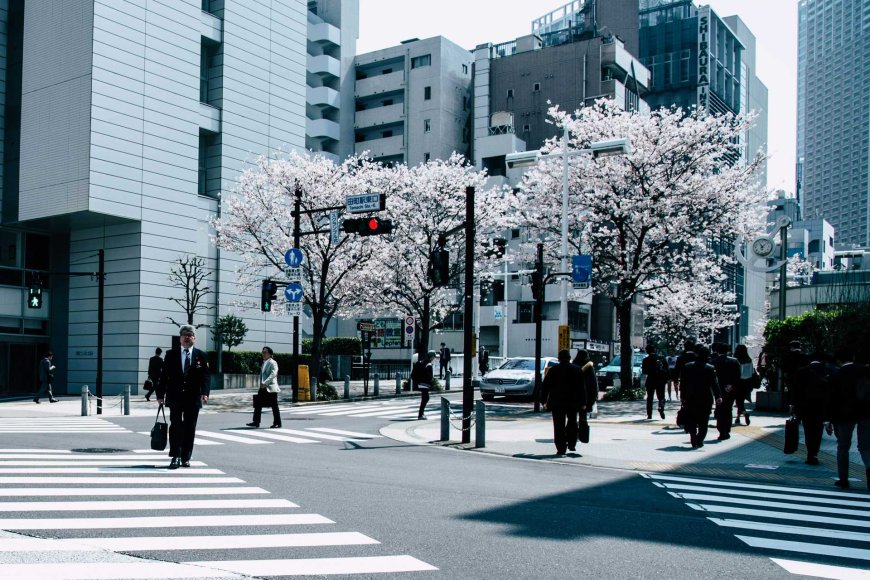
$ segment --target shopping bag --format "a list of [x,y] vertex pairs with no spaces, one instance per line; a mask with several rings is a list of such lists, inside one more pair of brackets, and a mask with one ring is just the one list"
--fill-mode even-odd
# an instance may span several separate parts
[[588,444],[590,439],[590,430],[588,422],[583,421],[578,424],[578,439],[581,443]]
[[785,427],[785,433],[784,454],[792,454],[797,450],[799,442],[799,428],[800,420],[794,417],[790,417],[786,422]]
[[[151,431],[151,450],[162,451],[166,449],[168,437],[168,425],[165,416],[164,405],[160,404],[158,409],[155,423]],[[161,412],[163,416],[161,422],[160,418]]]

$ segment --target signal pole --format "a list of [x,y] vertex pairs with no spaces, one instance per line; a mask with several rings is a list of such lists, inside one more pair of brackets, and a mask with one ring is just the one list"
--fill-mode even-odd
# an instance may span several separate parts
[[466,187],[465,247],[464,307],[463,366],[463,397],[462,420],[462,443],[470,443],[471,418],[474,402],[474,393],[472,381],[472,351],[473,345],[474,271],[475,220],[474,209],[475,187]]

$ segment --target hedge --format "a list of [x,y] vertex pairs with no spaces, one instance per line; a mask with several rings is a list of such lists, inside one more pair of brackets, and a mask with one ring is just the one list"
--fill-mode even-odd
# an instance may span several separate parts
[[[222,372],[229,374],[259,374],[261,369],[263,360],[261,352],[255,351],[241,351],[229,352],[223,351],[222,356]],[[279,367],[279,375],[291,375],[293,354],[277,353],[273,356]],[[217,368],[217,353],[212,351],[208,353],[210,367],[214,372]],[[311,355],[302,353],[299,357],[299,364],[311,366]],[[309,374],[316,377],[316,374],[309,368]]]
[[[361,351],[361,342],[359,338],[353,337],[329,337],[323,339],[321,343],[321,356],[328,355],[352,355],[350,356],[360,355]],[[307,354],[311,354],[312,346],[312,339],[303,339],[301,345],[302,353]]]

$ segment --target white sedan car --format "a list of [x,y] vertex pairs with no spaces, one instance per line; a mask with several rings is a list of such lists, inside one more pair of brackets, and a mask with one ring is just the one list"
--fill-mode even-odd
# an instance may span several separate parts
[[[481,398],[485,401],[491,401],[496,395],[501,396],[522,397],[532,399],[534,395],[535,358],[531,357],[508,358],[501,366],[489,372],[481,379],[479,387]],[[558,365],[558,359],[550,357],[542,357],[541,362],[542,378],[546,369]]]

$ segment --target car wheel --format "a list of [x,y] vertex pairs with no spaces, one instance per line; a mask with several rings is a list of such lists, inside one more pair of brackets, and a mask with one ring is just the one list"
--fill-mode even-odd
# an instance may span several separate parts
[[491,401],[494,399],[494,395],[490,394],[481,394],[481,397],[483,401]]

